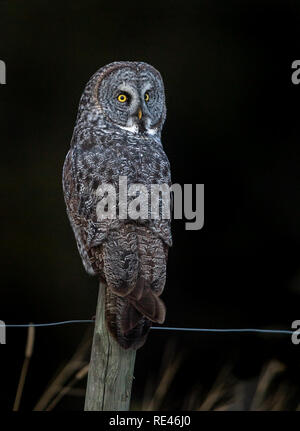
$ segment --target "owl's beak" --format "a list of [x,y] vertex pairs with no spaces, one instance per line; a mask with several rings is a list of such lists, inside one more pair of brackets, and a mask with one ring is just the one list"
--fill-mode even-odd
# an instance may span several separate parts
[[144,113],[143,112],[142,108],[139,106],[137,110],[134,115],[136,124],[138,127],[139,133],[144,133],[145,131],[145,121],[146,117]]

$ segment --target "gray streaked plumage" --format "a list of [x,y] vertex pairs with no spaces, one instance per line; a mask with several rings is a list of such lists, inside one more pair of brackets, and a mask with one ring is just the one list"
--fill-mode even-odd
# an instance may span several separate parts
[[[96,207],[100,199],[96,192],[99,186],[104,183],[113,184],[118,191],[119,176],[126,176],[128,185],[139,183],[145,185],[150,193],[150,184],[171,184],[170,169],[169,162],[161,144],[161,132],[165,119],[166,113],[163,81],[158,71],[148,64],[141,62],[114,62],[100,69],[95,73],[87,84],[80,101],[78,114],[69,152],[66,157],[63,172],[63,186],[67,211],[85,269],[92,275],[98,275],[106,285],[106,318],[109,330],[124,348],[138,348],[143,344],[152,322],[162,323],[165,318],[165,306],[159,297],[165,285],[168,248],[171,244],[170,220],[158,219],[113,219],[97,220]],[[118,98],[120,94],[126,94],[128,101],[121,103]],[[140,108],[142,112],[141,119],[139,113]]]

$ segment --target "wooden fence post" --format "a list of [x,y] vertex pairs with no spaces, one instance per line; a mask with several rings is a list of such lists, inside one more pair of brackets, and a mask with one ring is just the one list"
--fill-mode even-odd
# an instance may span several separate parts
[[106,286],[100,281],[94,333],[90,365],[89,369],[85,405],[85,411],[124,411],[129,410],[136,351],[132,349],[125,350],[121,347],[110,334],[107,328],[105,320],[105,292]]

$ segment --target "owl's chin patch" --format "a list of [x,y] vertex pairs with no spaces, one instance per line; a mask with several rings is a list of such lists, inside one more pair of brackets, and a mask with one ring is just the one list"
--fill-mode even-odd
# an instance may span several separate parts
[[[118,127],[124,130],[128,131],[132,133],[137,134],[140,132],[139,126],[135,124],[131,126],[124,126],[118,125]],[[148,134],[152,136],[156,134],[157,132],[157,128],[145,128],[143,132]]]
[[157,132],[157,128],[152,128],[152,129],[150,128],[145,130],[147,131],[146,132],[150,135],[152,136],[156,134]]
[[133,133],[137,134],[139,131],[139,129],[137,125],[135,124],[131,126],[124,126],[118,125],[118,127],[122,129],[130,132]]

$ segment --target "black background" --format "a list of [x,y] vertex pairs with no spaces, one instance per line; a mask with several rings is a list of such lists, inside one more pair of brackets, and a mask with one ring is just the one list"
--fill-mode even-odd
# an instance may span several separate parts
[[[168,112],[163,134],[163,145],[171,163],[173,183],[205,183],[205,225],[201,231],[185,231],[183,221],[173,222],[173,247],[170,252],[167,283],[163,297],[168,309],[165,325],[192,327],[245,327],[290,328],[291,322],[299,317],[300,272],[299,253],[300,240],[299,107],[300,87],[291,83],[292,62],[300,58],[300,3],[290,1],[175,1],[153,2],[53,1],[29,1],[0,2],[0,58],[7,64],[7,84],[0,86],[2,224],[0,318],[7,323],[41,322],[71,319],[89,319],[95,312],[97,281],[85,274],[65,212],[61,183],[61,171],[74,126],[79,98],[88,79],[99,67],[116,60],[139,60],[148,62],[161,71],[165,82]],[[282,360],[296,383],[300,377],[300,348],[292,344],[289,336],[177,334],[152,332],[145,346],[138,352],[133,391],[133,399],[142,396],[147,379],[155,380],[167,340],[174,337],[177,352],[184,352],[186,358],[178,377],[169,406],[178,408],[193,385],[210,385],[225,364],[233,363],[235,376],[243,380],[258,375],[263,364],[272,357]],[[31,409],[59,365],[70,357],[87,328],[79,326],[38,329],[34,355],[25,389],[22,409]],[[24,329],[9,329],[7,333],[7,344],[0,347],[1,410],[11,409],[21,368],[26,335]],[[83,399],[66,398],[57,408],[68,410],[82,409]]]

